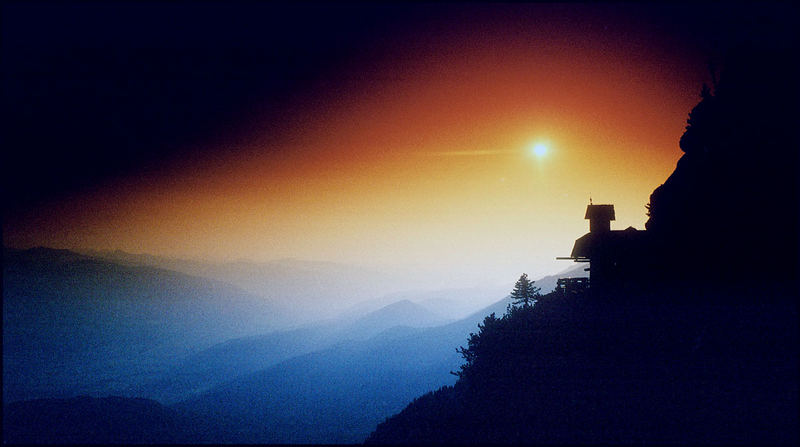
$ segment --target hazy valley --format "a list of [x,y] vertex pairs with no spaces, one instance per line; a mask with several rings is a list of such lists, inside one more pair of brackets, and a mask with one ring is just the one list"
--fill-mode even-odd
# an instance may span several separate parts
[[[26,250],[4,250],[4,392],[4,403],[35,399],[70,398],[77,396],[147,398],[173,407],[180,414],[203,424],[193,424],[195,438],[231,442],[297,443],[312,442],[359,442],[366,437],[378,422],[402,409],[413,397],[451,383],[461,358],[455,350],[490,312],[503,313],[509,301],[503,298],[512,287],[396,292],[353,304],[338,315],[305,323],[289,300],[275,300],[250,293],[231,283],[201,276],[214,268],[210,265],[119,253],[96,257],[67,251],[41,248]],[[290,283],[308,275],[308,264],[299,269],[284,265],[281,274],[272,269],[258,281]],[[241,265],[240,273],[267,270],[264,265]],[[544,277],[540,283],[546,289],[553,289],[556,277]],[[583,273],[581,268],[573,268],[564,275]],[[312,286],[309,291],[315,300],[320,293]],[[219,268],[235,278],[230,266]],[[338,265],[331,276],[345,269]]]

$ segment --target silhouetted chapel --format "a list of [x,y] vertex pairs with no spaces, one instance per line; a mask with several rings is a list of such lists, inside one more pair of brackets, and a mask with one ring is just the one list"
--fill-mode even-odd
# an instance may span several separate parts
[[590,203],[586,208],[585,219],[589,220],[589,232],[576,240],[570,256],[557,258],[588,263],[589,278],[561,278],[558,283],[558,290],[567,293],[584,289],[588,286],[595,293],[605,293],[629,289],[635,287],[643,281],[648,273],[645,268],[647,256],[646,243],[646,232],[630,227],[624,230],[611,230],[611,221],[615,220],[614,204],[594,204]]

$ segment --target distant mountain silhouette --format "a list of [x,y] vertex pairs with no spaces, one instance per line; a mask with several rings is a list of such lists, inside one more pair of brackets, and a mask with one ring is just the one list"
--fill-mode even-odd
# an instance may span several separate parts
[[423,306],[407,300],[403,300],[391,304],[362,317],[351,323],[350,336],[356,338],[367,338],[374,335],[383,329],[399,326],[413,327],[417,328],[439,326],[449,322],[446,319],[427,309]]
[[387,306],[356,319],[348,318],[334,319],[293,329],[228,340],[191,355],[150,381],[138,384],[129,388],[130,394],[157,398],[166,405],[195,396],[223,383],[273,366],[291,358],[326,349],[345,342],[365,340],[388,331],[383,337],[396,337],[414,332],[413,328],[429,327],[443,324],[444,320],[418,305],[404,300]]
[[181,443],[196,442],[197,438],[191,434],[191,424],[176,412],[154,401],[145,399],[130,399],[118,397],[94,398],[84,396],[67,399],[44,399],[18,402],[3,406],[3,443],[18,444],[132,444],[155,443]]
[[796,443],[800,440],[798,363],[798,193],[797,72],[787,53],[761,49],[742,49],[731,54],[714,90],[704,89],[701,102],[692,111],[680,145],[685,152],[674,172],[651,196],[646,234],[641,235],[636,268],[642,275],[634,289],[545,296],[532,308],[519,309],[500,318],[486,318],[478,334],[470,337],[459,381],[418,398],[399,413],[378,426],[367,443],[718,443]]
[[503,311],[511,301],[506,298],[464,319],[443,326],[417,329],[397,328],[383,332],[367,340],[348,340],[331,347],[289,359],[266,369],[248,374],[217,386],[193,398],[172,407],[190,416],[202,426],[205,440],[212,442],[258,443],[360,443],[380,421],[399,410],[415,396],[453,382],[455,377],[448,373],[458,367],[460,357],[454,349],[488,313]]
[[445,318],[455,320],[462,319],[479,310],[494,303],[498,297],[508,293],[511,283],[504,285],[490,285],[478,287],[460,288],[452,288],[424,290],[408,290],[391,293],[358,303],[343,311],[340,317],[360,317],[396,302],[407,301],[420,305],[428,310]]
[[[321,319],[334,317],[352,305],[406,289],[412,280],[426,282],[411,274],[394,269],[390,273],[348,264],[290,259],[283,259],[265,262],[240,261],[219,263],[170,258],[145,254],[132,254],[120,250],[108,251],[86,251],[88,255],[113,262],[134,266],[150,266],[221,281],[234,285],[250,293],[264,298],[275,305],[287,309],[288,325],[310,323]],[[403,299],[398,297],[381,304],[386,305]]]
[[121,394],[131,384],[146,380],[189,354],[230,338],[265,332],[276,327],[282,316],[281,310],[228,284],[151,267],[125,266],[88,257],[65,250],[39,248],[28,250],[4,249],[3,262],[3,401],[50,397],[69,397],[78,394]]

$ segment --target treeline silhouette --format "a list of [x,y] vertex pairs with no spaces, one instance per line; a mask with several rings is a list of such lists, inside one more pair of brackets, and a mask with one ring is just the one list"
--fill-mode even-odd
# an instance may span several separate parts
[[465,359],[456,384],[419,397],[398,414],[379,425],[367,443],[500,443],[691,442],[798,443],[798,395],[797,254],[798,250],[797,107],[796,69],[785,62],[789,54],[761,49],[741,49],[729,56],[717,83],[702,90],[700,103],[691,111],[680,145],[684,152],[673,174],[650,196],[646,256],[641,259],[649,272],[637,288],[611,294],[545,295],[535,305],[512,308],[500,318],[490,314],[461,351]]

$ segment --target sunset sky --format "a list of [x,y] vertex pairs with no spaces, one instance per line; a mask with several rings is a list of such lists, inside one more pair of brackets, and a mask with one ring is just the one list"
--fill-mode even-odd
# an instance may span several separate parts
[[553,258],[569,254],[575,239],[589,230],[583,216],[590,194],[595,203],[614,203],[617,217],[611,228],[644,227],[649,194],[670,175],[681,153],[678,142],[703,82],[709,82],[707,61],[717,55],[720,36],[756,32],[747,24],[760,19],[750,11],[734,11],[707,24],[712,7],[560,4],[556,5],[305,5],[297,6],[177,2],[135,4],[15,5],[3,7],[5,126],[3,242],[6,246],[105,249],[220,261],[243,259],[262,261],[288,257],[386,267],[401,264],[450,276],[461,285],[512,281],[523,271],[536,278],[570,266]]

